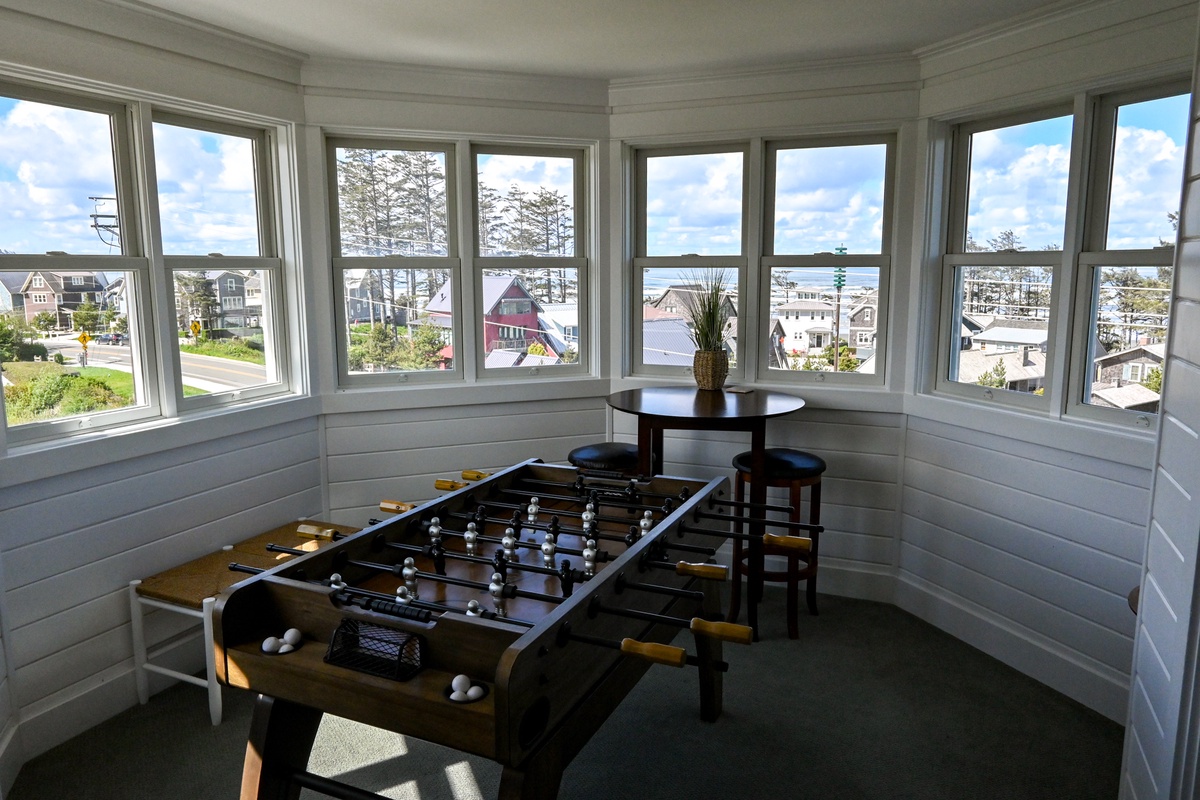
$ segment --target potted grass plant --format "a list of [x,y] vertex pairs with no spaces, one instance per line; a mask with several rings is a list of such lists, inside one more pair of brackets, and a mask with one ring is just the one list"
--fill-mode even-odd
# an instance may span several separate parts
[[728,357],[725,342],[732,312],[731,304],[727,296],[728,284],[727,270],[715,269],[697,273],[689,277],[689,289],[684,307],[684,314],[688,322],[691,336],[696,346],[693,364],[693,374],[699,389],[720,390],[723,386],[729,370]]

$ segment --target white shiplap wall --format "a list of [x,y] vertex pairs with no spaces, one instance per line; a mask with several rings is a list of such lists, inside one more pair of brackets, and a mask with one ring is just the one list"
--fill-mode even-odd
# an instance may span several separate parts
[[1134,623],[1126,595],[1138,583],[1149,496],[1149,470],[1125,461],[1127,453],[1114,451],[1110,461],[926,419],[910,418],[905,449],[903,510],[897,590],[898,604],[1114,719],[1123,720]]
[[596,397],[381,411],[350,412],[326,415],[324,422],[331,522],[364,526],[369,518],[381,516],[377,506],[380,500],[423,501],[438,495],[433,482],[438,478],[460,479],[462,469],[496,470],[533,457],[549,463],[564,463],[571,448],[607,439],[606,403],[603,396]]
[[[124,460],[115,455],[112,463],[0,488],[0,554],[4,641],[13,714],[20,724],[19,753],[26,759],[135,703],[127,584],[295,518],[322,514],[323,507],[319,438],[316,419],[311,417]],[[151,646],[179,628],[168,620],[156,620],[147,628]],[[203,661],[198,649],[191,662],[198,669]]]
[[1175,269],[1171,335],[1168,341],[1160,424],[1162,430],[1155,462],[1154,490],[1144,562],[1121,788],[1122,800],[1195,797],[1200,785],[1200,694],[1197,690],[1200,660],[1197,632],[1200,628],[1200,597],[1197,593],[1197,567],[1200,548],[1200,234],[1200,123],[1197,119],[1196,91],[1200,90],[1200,70],[1194,73],[1191,122]]

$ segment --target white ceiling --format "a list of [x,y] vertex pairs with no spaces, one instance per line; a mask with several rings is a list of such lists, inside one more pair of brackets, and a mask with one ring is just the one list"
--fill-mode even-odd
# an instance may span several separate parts
[[1078,0],[1047,2],[1040,0],[509,0],[234,0],[110,0],[122,6],[155,9],[237,33],[316,58],[356,59],[394,63],[605,79],[615,79],[758,68],[838,57],[906,53],[1034,12],[1078,4]]

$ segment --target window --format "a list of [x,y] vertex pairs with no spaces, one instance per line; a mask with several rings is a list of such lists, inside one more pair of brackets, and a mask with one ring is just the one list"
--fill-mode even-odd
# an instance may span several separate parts
[[[468,143],[398,142],[331,138],[328,153],[334,174],[334,223],[339,251],[333,259],[341,297],[338,305],[342,385],[418,380],[431,381],[490,375],[511,375],[521,367],[525,374],[580,369],[581,287],[586,281],[586,237],[584,197],[584,152],[577,148],[510,148]],[[471,176],[458,176],[454,169],[456,152],[471,152]],[[454,223],[463,204],[472,209],[470,230],[460,231]],[[472,273],[463,275],[459,252],[472,252]],[[468,319],[464,313],[464,296],[478,310]]]
[[[1175,228],[1178,221],[1189,99],[1182,83],[1079,99],[1072,114],[1048,112],[960,126],[954,132],[949,248],[944,260],[941,389],[1057,414],[1063,412],[1115,423],[1148,426],[1157,410],[1169,313]],[[1091,144],[1088,153],[1072,153],[1072,135]],[[1068,353],[1055,355],[1054,341],[1069,341]],[[1067,206],[1072,196],[1080,197],[1078,206]]]
[[[635,343],[635,370],[649,374],[681,372],[691,364],[694,349],[684,313],[689,289],[719,270],[727,274],[730,313],[734,316],[727,339],[733,379],[825,380],[825,373],[840,373],[838,380],[878,382],[882,339],[879,308],[885,305],[891,246],[891,183],[893,136],[844,136],[801,140],[752,140],[738,145],[638,150],[635,163],[636,217],[635,289],[642,302],[642,325]],[[761,179],[747,165],[760,159],[764,166]]]
[[[178,390],[187,405],[203,405],[241,399],[276,390],[283,383],[274,288],[283,282],[272,227],[263,223],[272,214],[273,200],[270,189],[259,177],[270,174],[265,135],[259,131],[159,114],[152,125],[164,262],[173,280],[177,337],[173,338],[182,369]],[[263,293],[255,306],[245,304],[244,286],[253,281]]]
[[[484,374],[521,369],[538,374],[546,367],[563,368],[580,363],[580,290],[586,262],[580,257],[585,243],[583,161],[578,150],[532,150],[478,146],[473,149],[476,260],[480,267],[480,354]],[[568,328],[577,332],[568,337]]]
[[[15,328],[22,345],[4,354],[6,376],[14,380],[3,395],[9,443],[21,444],[140,420],[196,405],[184,395],[222,395],[214,402],[232,402],[286,389],[274,332],[265,322],[276,313],[271,301],[254,311],[240,304],[203,306],[204,281],[227,274],[277,287],[282,280],[274,242],[274,214],[269,190],[274,172],[266,131],[172,116],[146,103],[111,101],[23,87],[0,88],[0,133],[7,145],[0,154],[0,178],[10,211],[0,223],[0,271],[21,276],[25,301],[23,314],[5,316],[0,325]],[[179,361],[167,358],[153,332],[172,319],[180,326]],[[151,278],[165,267],[177,297],[150,298]],[[152,117],[153,139],[138,143],[131,120],[139,114]],[[159,183],[152,186],[135,158],[135,150],[152,158]],[[175,397],[163,404],[160,373],[175,385]],[[202,355],[184,354],[194,339],[211,339]],[[151,241],[166,254],[160,263],[142,252]],[[244,357],[256,362],[251,372],[242,367]],[[154,217],[140,213],[140,208],[158,209]],[[227,256],[218,266],[212,253]],[[226,340],[215,341],[218,328]]]
[[449,145],[385,143],[369,140],[329,140],[329,156],[334,177],[335,285],[340,295],[336,316],[342,336],[339,353],[342,384],[375,382],[383,378],[406,380],[411,373],[443,377],[462,374],[454,351],[461,319],[456,314],[455,286],[459,268],[454,225],[453,147]]
[[[130,308],[139,301],[132,289],[135,277],[148,275],[148,264],[131,245],[122,245],[117,210],[132,202],[133,183],[127,170],[129,134],[123,105],[18,87],[0,88],[0,134],[6,145],[0,152],[0,181],[7,203],[0,225],[0,271],[25,296],[24,310],[0,317],[0,327],[13,332],[14,347],[0,349],[5,374],[4,407],[10,443],[21,443],[129,421],[155,412],[155,399],[148,390],[147,372],[140,360],[117,352],[101,355],[87,345],[89,336],[128,324]],[[110,306],[93,302],[96,292],[116,284],[126,287]],[[70,336],[48,337],[51,331],[70,330]]]
[[1096,102],[1097,143],[1093,160],[1099,169],[1092,183],[1092,197],[1083,253],[1080,257],[1080,285],[1086,288],[1087,327],[1083,335],[1086,344],[1072,397],[1081,413],[1108,416],[1124,411],[1143,415],[1157,412],[1170,315],[1174,245],[1179,209],[1188,119],[1188,94],[1148,97],[1144,94],[1118,94]]
[[1054,380],[1049,342],[1056,321],[1052,315],[1056,273],[1063,262],[1067,191],[1071,168],[1072,115],[1051,112],[960,126],[956,133],[953,168],[957,179],[953,187],[950,254],[945,257],[946,296],[952,299],[944,326],[945,368],[942,385],[978,386],[983,396],[992,397],[997,389],[1010,393],[1011,401],[1049,408],[1043,396],[1047,384]]
[[764,263],[768,285],[768,310],[763,319],[766,369],[773,378],[793,373],[877,374],[880,354],[876,345],[881,337],[876,313],[890,262],[889,185],[890,144],[885,141],[842,142],[783,142],[767,144],[767,219]]
[[737,340],[737,319],[742,310],[740,290],[746,269],[745,246],[746,165],[748,146],[726,148],[639,151],[636,162],[638,207],[637,256],[634,260],[636,289],[641,300],[641,325],[635,332],[636,369],[653,374],[679,373],[691,368],[696,347],[686,312],[699,287],[720,276],[724,279],[727,309],[733,321],[727,329],[725,347],[730,357],[730,376],[744,375]]

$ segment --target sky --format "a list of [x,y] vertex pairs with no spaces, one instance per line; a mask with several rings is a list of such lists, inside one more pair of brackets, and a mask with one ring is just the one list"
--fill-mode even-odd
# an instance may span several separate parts
[[[0,196],[7,211],[0,220],[0,250],[33,253],[61,250],[73,253],[113,253],[90,226],[92,212],[111,213],[113,205],[87,199],[115,195],[107,116],[45,104],[0,98]],[[178,254],[257,254],[252,147],[249,139],[155,124],[156,163],[165,252]],[[773,232],[776,253],[822,253],[843,245],[852,253],[879,253],[882,224],[883,145],[779,149]],[[1061,245],[1070,133],[1070,118],[980,132],[973,136],[969,229],[981,245],[1002,230],[1013,229],[1027,249]],[[742,154],[738,152],[654,157],[647,164],[647,255],[738,254],[742,238]],[[1147,247],[1173,235],[1166,214],[1177,209],[1187,113],[1187,97],[1123,107],[1117,137],[1110,245]],[[514,183],[529,192],[543,186],[573,197],[573,159],[482,153],[478,159],[479,179],[503,192]]]

